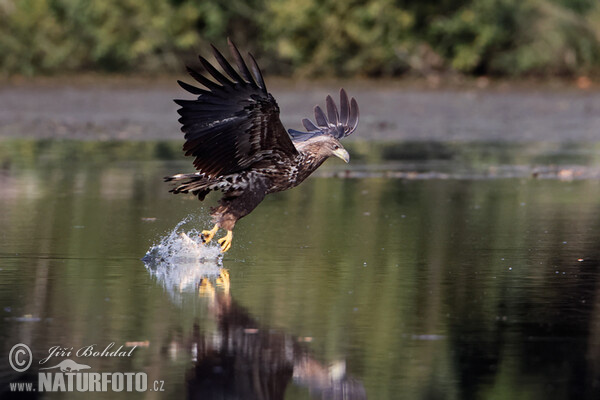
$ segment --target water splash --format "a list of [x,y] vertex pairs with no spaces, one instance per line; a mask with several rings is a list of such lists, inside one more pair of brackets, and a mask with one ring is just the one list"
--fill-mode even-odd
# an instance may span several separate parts
[[188,216],[178,223],[168,234],[161,238],[159,242],[151,247],[142,259],[149,273],[169,291],[181,291],[195,290],[203,278],[218,276],[222,266],[222,256],[220,247],[217,243],[203,244],[199,231],[193,228],[186,231],[183,227],[194,220],[194,216]]

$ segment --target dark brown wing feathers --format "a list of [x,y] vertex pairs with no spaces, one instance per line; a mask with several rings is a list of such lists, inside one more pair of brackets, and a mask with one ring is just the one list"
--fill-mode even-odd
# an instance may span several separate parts
[[228,38],[228,43],[231,53],[234,58],[240,72],[245,80],[251,85],[255,85],[255,83],[252,76],[240,53],[236,46]]
[[238,69],[239,74],[218,50],[213,47],[214,56],[224,73],[220,72],[204,58],[200,57],[201,64],[215,81],[188,67],[189,74],[205,88],[199,88],[180,81],[180,86],[187,91],[198,96],[197,100],[174,100],[181,107],[178,111],[186,141],[183,148],[187,156],[193,156],[196,169],[210,176],[230,174],[242,170],[263,159],[276,156],[282,158],[295,156],[297,151],[279,118],[279,107],[271,94],[267,92],[261,72],[253,57],[250,57],[251,72],[233,43],[229,42],[230,49]]

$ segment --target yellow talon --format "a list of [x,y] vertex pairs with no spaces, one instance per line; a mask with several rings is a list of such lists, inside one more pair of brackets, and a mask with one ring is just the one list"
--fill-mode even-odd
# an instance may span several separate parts
[[221,252],[223,253],[229,250],[231,246],[232,242],[233,235],[232,231],[228,230],[226,236],[222,238],[219,239],[218,242],[221,246],[222,247]]
[[207,243],[211,241],[214,236],[217,232],[219,228],[219,224],[215,224],[213,228],[210,230],[203,230],[201,233],[203,241],[203,243]]

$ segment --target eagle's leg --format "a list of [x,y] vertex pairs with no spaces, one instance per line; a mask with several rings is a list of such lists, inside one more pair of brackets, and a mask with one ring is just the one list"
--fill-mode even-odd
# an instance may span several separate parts
[[201,233],[203,243],[207,243],[211,241],[214,236],[217,232],[219,228],[219,224],[217,222],[211,230],[203,230]]
[[221,246],[221,250],[223,253],[229,250],[232,244],[233,234],[232,230],[228,230],[226,236],[222,238],[219,239],[218,242]]
[[262,201],[266,194],[267,183],[265,179],[255,177],[249,183],[249,187],[245,190],[237,190],[225,193],[219,202],[219,206],[212,209],[212,217],[219,227],[227,231],[226,236],[218,240],[223,254],[230,249],[232,244],[234,226],[239,219],[247,215]]

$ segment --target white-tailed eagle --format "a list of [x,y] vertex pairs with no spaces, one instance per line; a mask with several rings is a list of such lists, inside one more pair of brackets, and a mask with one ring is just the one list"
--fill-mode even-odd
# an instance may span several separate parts
[[181,88],[199,97],[193,100],[174,100],[179,106],[181,129],[185,134],[184,152],[186,156],[193,156],[196,173],[180,174],[166,177],[164,181],[173,181],[178,184],[170,191],[174,193],[193,193],[202,201],[210,191],[221,191],[223,195],[218,206],[213,209],[211,214],[215,223],[214,228],[202,232],[204,241],[209,242],[221,227],[228,233],[218,241],[224,253],[231,247],[234,224],[241,218],[249,214],[263,199],[267,194],[282,191],[299,185],[330,156],[336,156],[348,163],[349,155],[338,140],[349,135],[357,128],[359,116],[358,105],[353,97],[350,101],[343,88],[340,92],[340,110],[329,95],[326,99],[326,114],[318,105],[314,110],[316,123],[303,119],[304,132],[293,130],[286,131],[279,117],[279,108],[274,98],[267,90],[260,70],[253,56],[249,54],[249,68],[233,43],[229,41],[230,51],[237,67],[237,71],[213,45],[214,57],[222,69],[222,73],[201,56],[200,62],[213,80],[188,67],[189,74],[204,87],[201,88],[179,81]]

